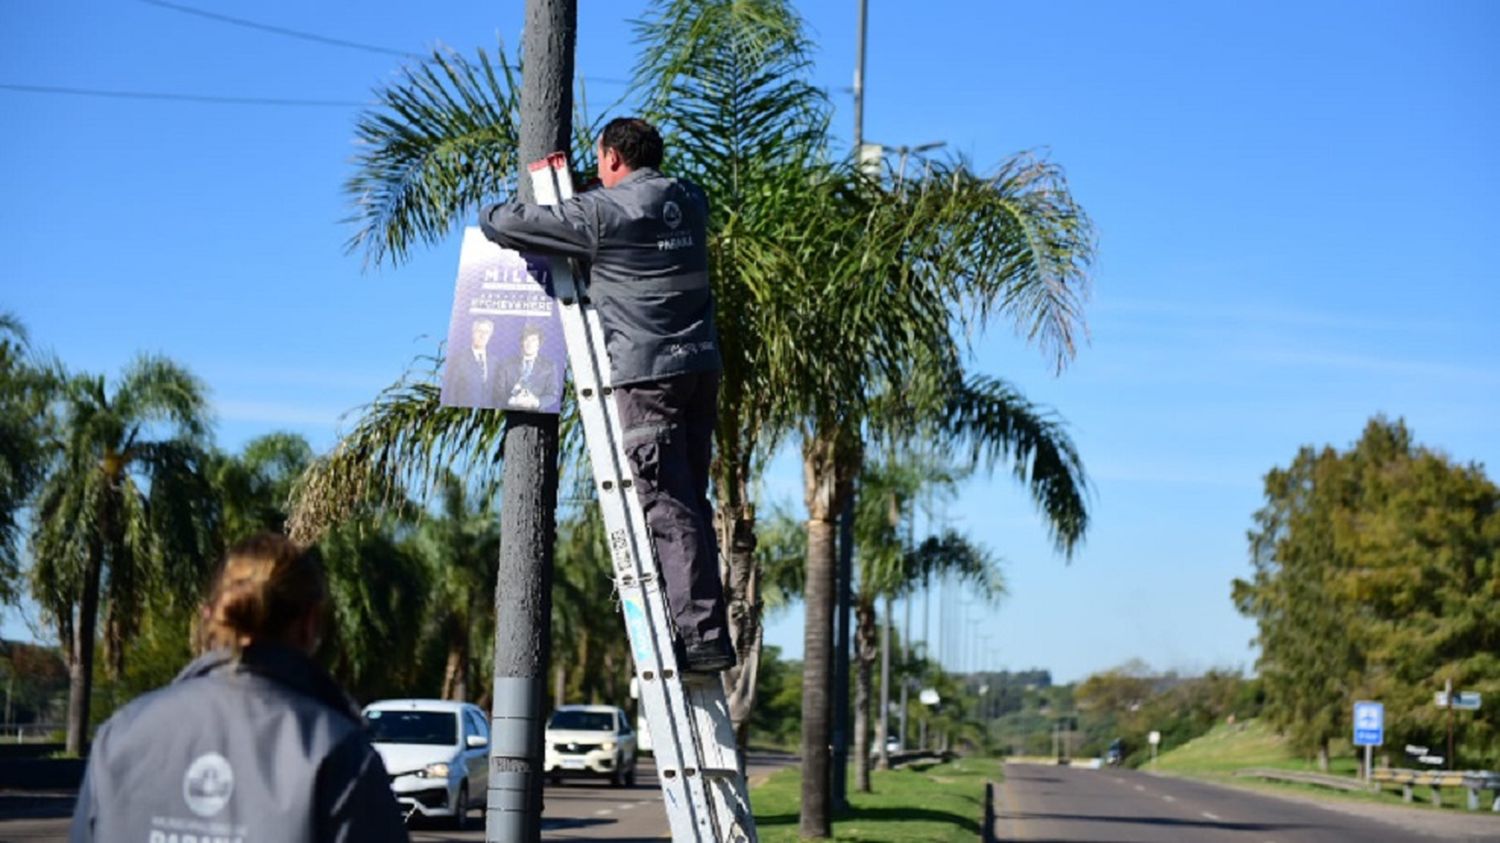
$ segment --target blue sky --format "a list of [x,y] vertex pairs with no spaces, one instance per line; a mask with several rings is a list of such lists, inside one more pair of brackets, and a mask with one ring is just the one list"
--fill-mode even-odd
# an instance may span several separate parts
[[[1039,150],[1060,164],[1100,231],[1087,345],[1060,377],[1033,348],[1001,329],[977,342],[975,367],[1005,377],[1067,420],[1094,482],[1094,528],[1070,564],[1051,553],[1038,519],[1005,471],[973,481],[939,514],[1003,556],[1011,593],[997,608],[981,607],[952,589],[932,594],[930,636],[956,666],[1049,667],[1064,681],[1137,657],[1165,669],[1250,666],[1252,626],[1232,611],[1228,581],[1248,571],[1244,535],[1260,499],[1259,476],[1307,443],[1348,445],[1373,413],[1405,417],[1420,440],[1465,461],[1500,464],[1500,359],[1493,254],[1500,214],[1499,6],[1492,3],[1045,3],[871,0],[865,136],[892,145],[941,140],[986,167],[1020,150]],[[233,105],[0,90],[0,307],[20,315],[37,341],[78,370],[114,373],[138,351],[159,351],[188,365],[210,384],[223,446],[275,429],[299,430],[322,449],[333,443],[341,415],[367,400],[445,334],[459,239],[418,251],[405,266],[368,271],[343,249],[355,106]],[[395,73],[399,56],[277,36],[137,1],[70,5],[17,0],[0,4],[0,85],[359,103]],[[319,4],[198,0],[214,12],[400,51],[420,52],[440,43],[465,51],[519,42],[521,2]],[[581,0],[578,65],[596,110],[621,97],[635,55],[628,23],[646,4]],[[817,47],[815,81],[830,90],[841,135],[850,133],[855,1],[800,3]],[[765,481],[766,495],[801,506],[795,461],[781,458]],[[799,653],[801,616],[795,610],[773,620],[768,640]],[[26,632],[12,615],[3,634]]]

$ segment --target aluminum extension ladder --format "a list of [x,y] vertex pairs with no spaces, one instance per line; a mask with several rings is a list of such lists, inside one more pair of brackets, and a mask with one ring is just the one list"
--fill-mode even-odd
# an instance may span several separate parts
[[[619,417],[610,386],[610,370],[601,322],[569,260],[551,260],[554,294],[559,305],[576,396],[598,491],[613,567],[613,574],[633,656],[640,702],[645,714],[674,843],[755,843],[757,837],[733,728],[720,675],[679,672],[673,632],[655,550],[633,483],[622,441]],[[572,196],[572,178],[561,152],[529,165],[537,203],[553,205]]]

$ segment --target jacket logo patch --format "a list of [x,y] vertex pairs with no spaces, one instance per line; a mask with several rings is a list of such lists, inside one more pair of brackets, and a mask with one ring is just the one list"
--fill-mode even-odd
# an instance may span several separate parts
[[663,206],[662,215],[663,220],[669,228],[675,229],[682,223],[682,212],[676,202],[671,200],[666,200]]
[[221,811],[228,802],[234,788],[234,776],[232,768],[226,758],[218,753],[210,752],[196,758],[189,766],[183,781],[183,795],[188,808],[201,817],[209,817]]

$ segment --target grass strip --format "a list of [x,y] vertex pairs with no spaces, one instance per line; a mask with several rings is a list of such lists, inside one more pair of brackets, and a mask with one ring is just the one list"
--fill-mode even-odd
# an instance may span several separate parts
[[[1204,735],[1165,753],[1155,762],[1142,765],[1141,770],[1188,778],[1193,778],[1270,793],[1292,793],[1328,801],[1362,802],[1423,808],[1466,808],[1466,793],[1460,789],[1450,788],[1442,792],[1442,806],[1432,806],[1428,788],[1418,787],[1413,803],[1403,803],[1399,786],[1388,785],[1380,791],[1354,792],[1297,783],[1233,776],[1235,771],[1250,768],[1264,768],[1303,772],[1321,772],[1314,761],[1295,756],[1281,737],[1258,719],[1231,725],[1220,725]],[[1355,778],[1359,765],[1354,749],[1345,742],[1334,747],[1339,753],[1332,757],[1328,773]]]
[[[963,758],[951,762],[872,772],[872,794],[855,791],[853,770],[849,776],[850,811],[834,818],[832,840],[877,843],[942,843],[949,841],[973,842],[980,832],[985,782],[1002,779],[1002,765],[997,759]],[[759,838],[764,843],[797,842],[802,778],[800,767],[779,771],[753,790],[752,799]]]

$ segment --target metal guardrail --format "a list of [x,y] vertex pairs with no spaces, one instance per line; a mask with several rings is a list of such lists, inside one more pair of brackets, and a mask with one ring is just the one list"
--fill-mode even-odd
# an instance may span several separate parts
[[1441,788],[1460,788],[1466,791],[1468,810],[1479,810],[1482,791],[1489,790],[1493,797],[1490,808],[1491,812],[1500,812],[1500,773],[1488,771],[1436,771],[1394,768],[1381,768],[1372,771],[1372,779],[1377,787],[1394,784],[1402,785],[1404,802],[1412,802],[1414,798],[1414,789],[1419,786],[1429,787],[1431,791],[1431,800],[1434,805],[1441,805]]
[[1299,771],[1280,770],[1267,768],[1252,768],[1233,771],[1232,775],[1236,777],[1256,778],[1277,781],[1306,784],[1348,791],[1365,792],[1370,789],[1363,781],[1347,777]]
[[52,736],[66,728],[65,724],[56,723],[35,722],[31,723],[0,723],[0,743],[10,743],[47,742],[51,740]]

